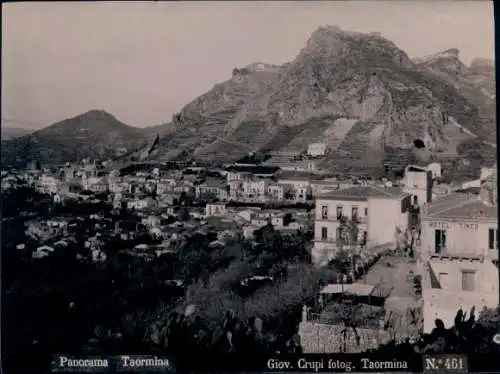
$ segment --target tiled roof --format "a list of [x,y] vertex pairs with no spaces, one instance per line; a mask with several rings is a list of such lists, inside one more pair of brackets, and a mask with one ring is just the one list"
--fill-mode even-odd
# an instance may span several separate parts
[[203,187],[216,188],[221,188],[225,187],[226,184],[226,180],[214,179],[207,179],[202,185]]
[[319,196],[318,195],[318,199],[339,200],[366,200],[370,197],[395,198],[400,197],[406,194],[400,187],[389,187],[385,188],[372,186],[357,186],[349,188],[326,193]]
[[454,193],[444,198],[429,204],[426,210],[426,214],[424,218],[440,218],[438,219],[447,218],[494,219],[498,218],[498,212],[496,207],[487,205],[476,195],[460,193]]

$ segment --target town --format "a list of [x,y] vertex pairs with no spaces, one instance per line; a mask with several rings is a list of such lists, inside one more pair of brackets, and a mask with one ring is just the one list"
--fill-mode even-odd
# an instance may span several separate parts
[[[4,262],[14,257],[10,252],[36,263],[56,258],[60,261],[76,261],[103,270],[118,258],[126,263],[122,271],[139,274],[153,271],[155,280],[169,296],[171,304],[199,308],[207,315],[223,313],[220,308],[212,310],[201,297],[205,293],[213,301],[230,286],[242,301],[255,300],[259,291],[276,289],[275,301],[278,315],[289,307],[295,310],[293,318],[279,327],[286,332],[285,348],[271,348],[288,352],[298,349],[307,353],[365,352],[393,342],[415,344],[438,327],[453,328],[458,313],[495,308],[498,302],[497,166],[482,169],[476,180],[456,184],[441,182],[441,164],[433,163],[426,166],[407,165],[401,178],[342,177],[324,173],[251,163],[237,163],[217,168],[179,162],[131,164],[120,169],[113,168],[113,163],[87,159],[55,168],[41,168],[37,162],[31,162],[25,170],[2,170],[2,190],[4,194],[4,236],[9,236],[4,251]],[[247,310],[251,318],[264,318],[256,313],[267,308],[252,307]],[[147,279],[139,277],[140,288],[146,295]],[[301,298],[297,285],[307,289]],[[287,301],[286,292],[293,293],[293,300]],[[78,302],[70,301],[70,308],[77,308]],[[149,306],[157,300],[146,300]]]
[[498,222],[497,124],[494,3],[488,2],[406,2],[404,8],[395,2],[275,3],[160,2],[148,3],[9,3],[5,5],[2,66],[8,73],[2,76],[1,160],[2,286],[2,368],[7,373],[64,372],[68,370],[209,373],[286,371],[321,372],[391,371],[424,372],[440,367],[468,372],[500,372],[500,282]]

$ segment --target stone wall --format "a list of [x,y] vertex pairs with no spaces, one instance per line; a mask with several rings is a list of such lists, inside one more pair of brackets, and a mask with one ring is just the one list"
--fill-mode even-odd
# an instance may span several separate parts
[[363,352],[369,349],[376,349],[380,344],[385,344],[391,340],[390,332],[382,329],[357,329],[360,337],[360,342],[359,347],[356,341],[354,331],[350,328],[347,330],[345,342],[344,343],[343,325],[331,325],[312,322],[301,322],[299,326],[299,334],[301,338],[301,343],[304,353],[338,353],[344,351],[344,345],[345,343],[346,353],[356,353]]

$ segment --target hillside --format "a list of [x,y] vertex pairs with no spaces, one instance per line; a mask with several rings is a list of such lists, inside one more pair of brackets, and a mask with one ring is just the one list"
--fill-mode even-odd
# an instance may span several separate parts
[[17,127],[6,126],[2,125],[1,128],[1,139],[2,141],[6,140],[10,140],[24,136],[29,134],[34,131],[32,130],[27,128]]
[[[474,123],[467,127],[481,138],[492,142],[496,142],[496,124],[495,79],[494,64],[492,61],[484,59],[474,59],[469,68],[459,59],[459,49],[450,49],[430,56],[412,60],[417,64],[418,68],[422,69],[447,82],[461,96],[472,105],[471,110],[477,111],[477,116]],[[468,122],[466,118],[457,119],[459,123]],[[453,94],[453,99],[456,100],[457,96]]]
[[78,160],[86,157],[113,158],[121,148],[129,152],[144,146],[146,140],[144,135],[138,129],[125,125],[110,114],[104,111],[93,110],[78,116],[64,120],[25,136],[15,139],[2,142],[2,165],[8,165],[23,166],[31,160],[37,159],[43,164],[55,164]]
[[[272,151],[286,150],[289,144],[298,144],[302,147],[324,136],[335,138],[335,150],[329,154],[330,160],[356,158],[359,165],[369,159],[370,163],[377,163],[373,156],[382,163],[386,156],[382,149],[407,149],[415,139],[422,139],[436,156],[449,147],[446,132],[448,117],[452,117],[464,128],[482,139],[496,140],[492,118],[492,99],[484,95],[476,99],[476,91],[480,89],[471,77],[483,74],[484,66],[470,70],[458,61],[458,51],[452,50],[415,61],[410,60],[405,52],[377,33],[367,34],[345,31],[333,26],[324,26],[315,31],[294,60],[280,67],[260,63],[234,70],[231,78],[219,84],[184,107],[172,122],[173,132],[160,138],[149,157],[153,159],[169,159],[186,155],[203,160],[237,159],[249,151],[265,148]],[[348,144],[357,144],[359,139],[365,140],[375,133],[380,137],[379,150],[372,155],[352,149]],[[349,127],[333,125],[331,118],[345,117],[351,123]],[[302,127],[309,128],[311,123],[318,123],[317,130],[301,131]]]

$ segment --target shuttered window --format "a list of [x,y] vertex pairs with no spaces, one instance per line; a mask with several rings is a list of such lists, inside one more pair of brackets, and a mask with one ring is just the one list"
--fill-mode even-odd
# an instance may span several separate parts
[[466,270],[462,270],[462,290],[465,291],[474,291],[475,289],[475,271]]
[[321,230],[321,236],[322,240],[326,240],[328,236],[328,231],[327,227],[322,227]]
[[488,231],[488,248],[490,249],[494,249],[495,247],[495,229],[491,229],[491,227]]

